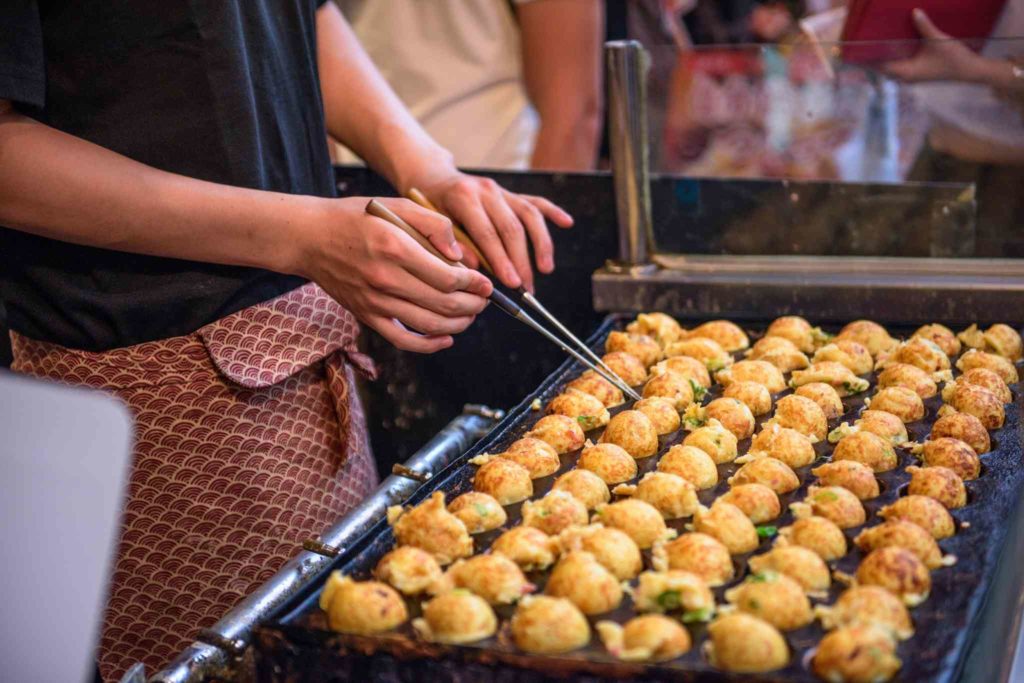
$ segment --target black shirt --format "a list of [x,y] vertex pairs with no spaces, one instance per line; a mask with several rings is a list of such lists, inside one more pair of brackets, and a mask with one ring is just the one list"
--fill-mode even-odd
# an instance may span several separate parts
[[[334,196],[316,61],[315,11],[324,0],[5,0],[0,7],[0,98],[14,100],[20,111],[42,122],[157,168],[224,184],[298,194]],[[262,270],[152,257],[78,246],[0,228],[0,291],[12,329],[30,337],[81,349],[103,350],[187,333],[230,313],[293,289],[303,281]],[[61,187],[42,187],[39,192],[60,192]]]

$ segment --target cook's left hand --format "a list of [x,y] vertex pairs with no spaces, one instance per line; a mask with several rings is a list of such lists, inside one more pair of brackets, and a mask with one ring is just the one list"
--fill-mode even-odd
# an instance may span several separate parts
[[921,9],[915,9],[912,14],[914,25],[924,41],[917,53],[911,58],[886,63],[882,67],[882,71],[891,77],[908,82],[937,81],[972,81],[977,79],[980,63],[985,61],[961,41],[955,39],[938,28]]

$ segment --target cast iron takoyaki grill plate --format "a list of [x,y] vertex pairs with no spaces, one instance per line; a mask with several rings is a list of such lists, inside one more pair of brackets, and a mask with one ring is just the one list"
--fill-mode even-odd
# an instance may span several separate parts
[[[703,624],[689,624],[694,645],[689,653],[673,661],[655,664],[623,663],[607,655],[595,632],[588,648],[562,656],[527,655],[515,649],[503,625],[496,637],[468,646],[440,646],[417,639],[408,623],[391,635],[357,637],[330,632],[316,602],[326,574],[312,589],[298,595],[278,613],[276,620],[259,628],[255,644],[258,681],[292,681],[537,680],[547,678],[586,680],[629,678],[644,680],[750,680],[750,676],[724,673],[711,667],[702,651],[707,629]],[[993,451],[982,456],[982,476],[967,484],[969,505],[953,512],[958,533],[939,543],[944,552],[958,556],[956,565],[932,571],[932,597],[912,611],[916,636],[899,644],[898,654],[904,663],[896,681],[957,681],[963,667],[967,640],[974,627],[1000,557],[1008,521],[1018,514],[1018,500],[1024,481],[1022,462],[1022,391],[1017,383],[1004,427],[992,433]],[[422,487],[408,503],[417,504],[439,489],[451,498],[471,489],[475,468],[466,461],[481,452],[500,452],[529,429],[543,414],[530,408],[537,397],[544,405],[585,368],[567,361],[533,394],[520,403],[484,440]],[[332,566],[358,578],[368,578],[378,559],[393,546],[394,538],[383,519]],[[816,622],[785,634],[792,651],[791,663],[784,669],[756,678],[769,681],[817,681],[808,668],[810,652],[824,633]],[[904,493],[909,477],[902,470],[916,458],[900,449],[900,467],[879,477],[882,495],[864,503],[870,525],[881,522],[875,512]],[[782,527],[793,521],[787,504],[802,499],[813,477],[808,471],[821,461],[796,471],[802,482],[800,490],[780,497],[785,514],[772,524]],[[926,419],[907,425],[911,440],[922,441],[929,432],[942,399],[937,396],[926,401]],[[589,341],[600,350],[609,331],[623,328],[633,316],[609,315]],[[851,541],[849,554],[831,565],[852,575],[864,555],[851,542],[861,527],[844,532]],[[705,505],[728,489],[726,481],[739,466],[732,463],[719,466],[719,486],[698,494]],[[852,421],[863,408],[863,398],[875,391],[873,376],[871,391],[844,399],[845,416],[829,423],[830,430],[842,421]],[[579,451],[562,455],[562,467],[555,475],[534,481],[535,498],[549,491],[556,476],[573,467]],[[611,619],[623,622],[635,614],[628,595],[618,610],[590,620]],[[733,582],[714,591],[720,605],[725,590],[745,578],[747,555],[734,557],[738,574]],[[473,536],[478,551],[486,549],[502,530]],[[681,430],[662,438],[659,456],[686,436]],[[506,529],[520,522],[520,505],[509,506]],[[657,456],[638,461],[640,476],[656,468]],[[528,576],[542,591],[548,571]],[[827,603],[833,602],[844,586],[834,581]],[[420,614],[419,601],[409,600],[410,620]],[[828,454],[832,446],[825,441],[816,445],[820,457]],[[513,611],[511,607],[496,610],[505,624]],[[671,521],[669,525],[682,531],[689,519]],[[773,539],[764,539],[755,554],[768,550]],[[889,329],[894,336],[909,336],[913,330]],[[760,336],[758,326],[746,325],[752,339]],[[720,395],[721,387],[716,384],[704,402]],[[748,449],[749,439],[738,444],[741,455]],[[586,435],[597,442],[600,429]]]

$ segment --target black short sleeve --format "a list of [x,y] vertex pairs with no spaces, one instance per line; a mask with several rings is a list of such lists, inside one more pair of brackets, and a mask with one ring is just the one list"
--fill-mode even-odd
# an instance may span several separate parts
[[45,97],[45,69],[42,34],[39,11],[36,0],[4,0],[0,5],[0,98],[43,108]]

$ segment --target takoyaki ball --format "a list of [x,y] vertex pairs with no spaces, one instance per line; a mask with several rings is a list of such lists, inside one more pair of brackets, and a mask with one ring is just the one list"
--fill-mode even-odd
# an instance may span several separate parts
[[752,483],[734,486],[715,501],[732,504],[743,512],[753,524],[761,524],[777,518],[781,513],[781,505],[775,492],[763,484]]
[[694,530],[716,538],[734,555],[751,552],[759,545],[759,538],[756,528],[744,512],[736,506],[730,503],[718,500],[709,508],[698,509],[694,514]]
[[735,460],[738,453],[738,444],[736,436],[722,425],[718,420],[710,419],[703,426],[699,427],[688,434],[683,441],[683,445],[697,448],[707,453],[715,464],[722,464]]
[[947,564],[934,538],[925,530],[911,522],[903,520],[890,520],[863,531],[853,540],[857,547],[866,553],[879,548],[888,547],[900,547],[912,552],[930,569],[936,569]]
[[988,432],[977,417],[966,413],[955,412],[940,417],[933,423],[930,438],[935,439],[942,437],[949,437],[958,439],[968,444],[979,455],[989,452],[991,448],[991,441]]
[[789,386],[795,389],[805,384],[816,383],[824,383],[833,387],[840,396],[848,396],[866,391],[870,385],[868,381],[857,376],[844,365],[833,361],[822,361],[812,363],[807,369],[795,371],[791,374]]
[[609,654],[623,661],[650,661],[655,662],[668,661],[679,657],[691,649],[691,641],[688,631],[673,619],[659,615],[652,614],[632,618],[623,625],[607,620],[598,622],[595,626]]
[[461,560],[452,565],[446,573],[445,582],[453,589],[467,589],[493,605],[511,604],[535,590],[535,586],[528,581],[519,566],[512,560],[502,554],[491,553],[473,556],[467,560]]
[[498,501],[491,495],[476,491],[472,491],[463,494],[454,499],[448,506],[448,510],[462,521],[470,534],[482,533],[501,527],[507,520],[506,512]]
[[637,611],[662,613],[681,611],[689,614],[692,619],[698,621],[708,621],[715,613],[715,598],[706,581],[699,575],[689,571],[676,569],[661,571],[646,571],[639,575],[637,586],[633,590],[633,601]]
[[797,518],[814,515],[824,517],[832,521],[842,529],[854,528],[865,523],[866,513],[860,501],[855,494],[844,488],[837,486],[817,486],[813,485],[809,487],[807,496],[803,502],[791,504],[791,508]]
[[1008,403],[1012,402],[1012,393],[1007,385],[998,374],[988,369],[979,367],[970,369],[958,377],[956,381],[976,385],[987,389],[995,395],[1004,403]]
[[536,527],[549,535],[556,535],[568,527],[587,524],[588,518],[587,508],[584,504],[567,491],[561,490],[552,490],[540,499],[524,502],[521,508],[522,520],[524,525]]
[[624,403],[624,396],[620,389],[593,370],[587,370],[578,377],[567,384],[565,389],[572,389],[586,393],[600,400],[605,407],[613,407]]
[[938,391],[937,384],[930,374],[915,366],[901,363],[895,363],[888,366],[879,374],[877,379],[879,388],[902,387],[915,392],[923,399],[936,395]]
[[387,515],[398,545],[411,545],[420,548],[433,555],[439,564],[443,566],[461,558],[470,556],[473,552],[473,544],[464,522],[445,509],[445,495],[441,492],[435,492],[425,501],[408,511],[396,506],[388,508]]
[[584,432],[578,421],[571,417],[563,415],[548,415],[539,419],[525,436],[547,442],[559,455],[580,449],[583,445],[585,440]]
[[719,421],[724,427],[735,435],[738,441],[750,437],[753,433],[756,423],[754,416],[748,406],[735,398],[722,397],[712,401],[704,408],[705,420],[715,419]]
[[645,335],[654,339],[662,347],[679,339],[684,335],[684,330],[675,319],[665,313],[657,312],[639,314],[635,320],[626,326],[626,332]]
[[602,443],[585,447],[576,463],[579,468],[591,471],[603,480],[609,486],[627,481],[637,476],[637,465],[635,459],[620,446],[610,443]]
[[566,491],[582,502],[588,510],[592,510],[600,504],[609,502],[610,498],[609,488],[602,478],[590,470],[584,469],[573,469],[559,476],[553,486],[553,490],[562,490]]
[[871,354],[863,345],[850,339],[838,339],[826,345],[817,350],[811,361],[816,364],[820,362],[836,362],[846,366],[854,375],[863,375],[871,372],[874,364]]
[[588,552],[620,581],[632,580],[643,569],[643,560],[640,550],[631,537],[621,530],[604,526],[599,523],[583,527],[573,527],[561,533],[559,543],[564,552],[581,551]]
[[790,467],[780,460],[770,457],[762,457],[754,460],[741,466],[727,482],[732,486],[751,483],[760,483],[773,490],[776,494],[781,495],[796,490],[801,485],[797,476]]
[[921,398],[915,391],[899,386],[894,386],[879,390],[875,395],[866,401],[872,410],[881,410],[897,416],[905,423],[913,422],[922,419],[925,413],[925,409]]
[[538,654],[560,654],[584,647],[590,641],[590,627],[586,618],[572,602],[566,599],[538,595],[527,597],[520,601],[510,622],[510,628],[513,640],[518,648],[526,652]]
[[674,403],[670,399],[658,396],[642,399],[634,403],[633,409],[642,413],[647,416],[654,428],[657,435],[669,434],[678,430],[681,424],[680,414],[676,409]]
[[872,585],[855,585],[844,591],[833,606],[816,608],[823,626],[826,630],[858,624],[872,625],[883,629],[901,640],[910,638],[914,631],[910,615],[905,605],[898,597],[881,587]]
[[719,617],[708,626],[709,639],[705,644],[705,652],[711,665],[726,671],[742,673],[759,673],[773,671],[785,667],[789,661],[789,651],[785,640],[779,631],[768,622],[753,616],[739,612],[735,612]]
[[373,574],[377,580],[387,583],[405,595],[415,595],[425,592],[442,577],[442,571],[432,554],[413,546],[400,546],[386,553],[376,565]]
[[613,416],[599,440],[603,443],[612,443],[621,447],[634,458],[638,459],[648,457],[657,453],[659,444],[657,431],[649,418],[643,412],[636,410],[625,410]]
[[682,411],[695,400],[694,391],[690,379],[678,373],[671,371],[652,376],[643,387],[642,394],[644,398],[661,397],[670,400],[678,411]]
[[584,431],[588,431],[606,425],[611,417],[608,410],[600,400],[588,394],[570,389],[552,399],[545,410],[547,414],[565,415],[575,419]]
[[657,570],[680,570],[694,574],[701,578],[710,587],[719,586],[731,580],[734,575],[734,567],[728,550],[720,541],[706,534],[695,532],[690,532],[681,535],[671,542],[657,545],[652,554],[652,563]]
[[859,343],[869,350],[872,356],[877,358],[881,353],[892,350],[898,345],[898,341],[890,336],[884,327],[872,321],[864,320],[858,320],[848,324],[841,329],[836,339],[848,339]]
[[920,495],[935,499],[948,509],[954,509],[966,505],[967,499],[966,489],[962,479],[955,471],[943,466],[933,466],[923,467],[909,466],[905,471],[912,476],[907,489],[909,495]]
[[790,341],[782,337],[772,336],[766,336],[755,343],[751,350],[747,352],[747,357],[752,360],[761,360],[770,363],[784,373],[790,372],[808,367],[810,363],[806,355],[801,351]]
[[605,348],[607,353],[619,351],[631,354],[642,362],[645,368],[649,368],[663,357],[662,349],[654,338],[643,334],[611,331],[606,341]]
[[668,372],[674,372],[684,376],[704,389],[710,388],[712,383],[710,374],[702,361],[688,356],[674,356],[665,359],[651,368],[651,375],[659,375]]
[[887,366],[894,363],[901,363],[914,366],[928,373],[939,373],[950,370],[951,366],[949,357],[935,342],[923,337],[915,337],[899,345],[893,353],[882,361],[882,365]]
[[812,669],[817,676],[826,681],[840,681],[844,683],[880,683],[890,680],[901,667],[901,661],[895,654],[895,641],[885,630],[869,625],[854,625],[840,628],[829,633],[820,641],[812,661]]
[[499,457],[511,460],[522,466],[528,470],[532,479],[536,479],[549,476],[557,471],[561,464],[558,454],[553,447],[542,440],[529,437],[524,437],[512,443]]
[[793,469],[809,465],[815,460],[816,456],[812,442],[807,436],[795,430],[775,424],[768,424],[753,438],[748,455],[752,455],[751,460],[765,455],[780,460]]
[[503,555],[513,561],[524,571],[533,571],[545,569],[553,564],[557,556],[557,545],[554,539],[539,529],[531,526],[517,526],[501,534],[494,542],[491,547],[492,553]]
[[969,445],[961,440],[949,437],[939,437],[925,442],[919,455],[926,466],[939,466],[951,469],[964,481],[974,480],[980,475],[981,465],[979,457]]
[[879,485],[871,468],[863,463],[852,460],[843,460],[826,463],[811,470],[812,474],[818,477],[819,483],[824,486],[838,486],[846,489],[852,493],[861,501],[875,498],[880,495]]
[[770,571],[750,576],[737,586],[725,592],[725,599],[740,611],[763,619],[781,631],[787,631],[803,627],[813,621],[813,614],[810,602],[805,594],[802,586],[786,575]]
[[423,606],[423,617],[412,620],[413,626],[419,636],[428,641],[447,644],[462,644],[474,642],[491,637],[497,630],[498,620],[491,606],[480,597],[468,591],[456,590],[435,597]]
[[1024,345],[1020,334],[1013,328],[1005,324],[997,323],[988,328],[984,333],[983,337],[987,348],[1012,362],[1020,361],[1024,355]]
[[795,394],[812,400],[820,407],[828,420],[837,418],[844,414],[845,408],[839,395],[835,388],[828,384],[820,382],[813,382],[802,385],[795,390]]
[[637,386],[643,384],[648,378],[647,368],[642,361],[632,354],[620,351],[613,351],[602,356],[602,361],[621,379],[629,386]]
[[832,461],[853,461],[866,465],[875,473],[887,472],[896,468],[898,464],[898,457],[893,446],[888,440],[868,431],[859,430],[842,438],[835,447],[832,457]]
[[998,396],[985,388],[972,384],[956,382],[950,382],[943,389],[942,396],[944,401],[956,411],[971,414],[978,418],[984,427],[991,430],[1001,428],[1005,421],[1005,412],[1004,405]]
[[495,498],[501,505],[510,505],[530,498],[533,494],[533,487],[529,470],[513,461],[505,458],[495,458],[485,463],[479,468],[474,476],[473,485],[474,490],[488,494]]
[[805,548],[813,552],[826,561],[836,560],[844,556],[847,551],[847,545],[846,538],[841,529],[833,522],[823,517],[811,516],[795,520],[792,525],[780,529],[775,543],[777,547],[796,546]]
[[626,499],[614,503],[598,507],[593,520],[608,527],[619,529],[631,537],[641,550],[648,549],[656,542],[674,537],[676,532],[666,526],[664,519],[659,511],[649,504],[640,500]]
[[857,585],[867,585],[878,586],[889,591],[901,599],[907,606],[914,607],[927,599],[931,588],[931,580],[928,568],[914,553],[903,548],[890,546],[880,548],[869,553],[861,563],[856,572]]
[[401,596],[389,585],[376,581],[356,581],[334,570],[326,582],[319,599],[319,607],[326,612],[329,627],[336,632],[360,635],[368,635],[389,631],[404,623],[408,617],[405,603]]
[[764,385],[753,382],[734,382],[724,389],[723,395],[728,398],[734,398],[744,403],[755,417],[770,413],[772,408],[772,396]]
[[570,551],[562,556],[554,567],[545,587],[545,593],[551,596],[569,599],[585,615],[601,614],[617,608],[621,602],[623,593],[620,581],[588,551]]
[[940,347],[948,356],[955,357],[961,352],[961,342],[952,331],[947,327],[937,323],[922,326],[915,331],[912,337],[922,337],[930,340]]
[[972,349],[962,355],[956,363],[956,367],[963,372],[976,368],[985,368],[991,370],[1001,377],[1008,385],[1019,381],[1019,374],[1013,363],[1000,355]]
[[952,536],[955,531],[955,523],[947,509],[939,502],[929,497],[920,495],[907,495],[882,508],[878,512],[878,516],[888,520],[900,519],[914,523],[927,531],[937,540]]
[[691,357],[703,362],[708,371],[715,372],[733,363],[733,358],[723,347],[714,340],[704,337],[691,337],[668,345],[665,352],[666,357],[683,356]]
[[909,438],[904,422],[899,416],[881,409],[872,408],[862,412],[855,424],[860,430],[870,432],[888,440],[895,445],[906,443]]
[[677,444],[669,449],[659,460],[657,466],[658,471],[677,475],[689,482],[698,490],[713,488],[718,482],[718,470],[712,458],[704,451],[693,446]]
[[732,322],[725,320],[715,320],[703,324],[686,333],[683,337],[704,337],[714,340],[728,352],[740,351],[749,347],[749,339],[742,329]]
[[820,333],[816,333],[808,321],[798,316],[784,316],[774,320],[766,329],[765,338],[774,337],[780,337],[786,339],[802,352],[809,353],[815,350]]
[[801,585],[805,592],[812,594],[819,594],[828,591],[831,584],[831,575],[828,567],[820,556],[808,548],[796,545],[774,546],[769,552],[751,557],[748,562],[750,570],[755,574],[772,571],[786,575]]
[[763,385],[773,394],[782,391],[787,387],[781,371],[773,365],[765,361],[753,360],[743,360],[719,371],[715,376],[718,382],[726,387],[737,382],[753,382]]
[[619,495],[627,495],[650,504],[654,507],[668,520],[692,515],[699,506],[695,487],[687,480],[677,475],[665,472],[647,472],[635,486],[620,485],[615,488],[615,493]]
[[772,422],[782,427],[787,427],[807,436],[812,437],[820,441],[826,438],[828,429],[826,417],[820,407],[813,401],[805,397],[793,394],[778,400]]

